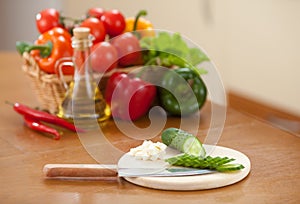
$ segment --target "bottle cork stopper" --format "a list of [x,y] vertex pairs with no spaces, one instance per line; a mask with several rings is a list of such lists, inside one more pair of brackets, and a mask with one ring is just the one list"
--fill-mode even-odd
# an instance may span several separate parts
[[86,27],[77,27],[73,29],[73,34],[75,38],[79,40],[83,39],[87,39],[88,38],[90,33],[90,29]]

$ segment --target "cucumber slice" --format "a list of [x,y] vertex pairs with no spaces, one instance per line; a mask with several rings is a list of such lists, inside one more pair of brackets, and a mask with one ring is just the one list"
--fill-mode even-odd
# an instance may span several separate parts
[[222,164],[224,165],[217,166],[216,169],[217,171],[222,172],[226,172],[240,170],[246,168],[241,164]]
[[198,156],[202,158],[205,157],[206,153],[205,150],[202,145],[198,138],[194,137],[195,136],[191,136],[187,138],[186,138],[183,144],[181,152],[186,153],[192,155]]
[[168,128],[162,132],[162,142],[168,146],[176,149],[183,153],[185,153],[203,158],[206,154],[205,150],[202,145],[198,138],[191,134],[182,130],[175,128]]
[[182,154],[166,159],[165,161],[172,165],[177,166],[191,167],[195,168],[206,169],[216,170],[220,172],[226,172],[240,170],[244,168],[245,167],[241,164],[232,164],[228,163],[231,162],[235,160],[234,158],[222,157],[214,157],[208,156],[204,158],[202,158],[188,154]]

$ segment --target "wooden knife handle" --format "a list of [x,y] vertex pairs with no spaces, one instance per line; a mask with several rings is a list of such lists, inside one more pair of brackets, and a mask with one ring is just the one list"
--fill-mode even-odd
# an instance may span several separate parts
[[46,164],[43,169],[44,174],[46,177],[53,178],[90,178],[111,177],[115,177],[118,175],[117,171],[117,167],[116,165],[112,165],[90,164]]

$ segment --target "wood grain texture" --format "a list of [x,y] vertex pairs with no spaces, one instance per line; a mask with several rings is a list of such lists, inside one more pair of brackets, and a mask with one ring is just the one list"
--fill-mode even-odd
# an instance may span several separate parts
[[[300,186],[300,138],[294,134],[281,130],[270,124],[229,107],[227,111],[226,124],[218,145],[228,147],[245,153],[251,161],[251,172],[245,179],[236,184],[221,188],[209,190],[185,192],[177,191],[160,191],[137,186],[122,179],[109,181],[84,181],[50,180],[44,178],[42,166],[49,163],[97,163],[86,151],[75,133],[60,129],[63,133],[61,140],[57,141],[29,129],[23,125],[22,117],[13,111],[11,107],[3,103],[0,107],[1,116],[0,121],[0,167],[1,171],[0,182],[0,203],[112,203],[148,204],[159,203],[169,204],[190,203],[295,203],[300,203],[300,196],[299,192]],[[21,58],[15,53],[0,53],[0,87],[1,91],[0,101],[8,100],[14,102],[21,102],[33,107],[37,105],[36,100],[30,89],[28,81],[21,71]],[[115,147],[125,151],[139,143],[123,135],[112,121],[108,121],[108,125],[104,129],[107,138]],[[203,138],[208,130],[210,122],[210,106],[206,104],[201,114],[201,119],[198,134],[199,138]],[[169,127],[173,126],[178,127],[178,118],[170,118],[165,126]],[[139,125],[147,124],[146,119],[135,122]],[[153,139],[159,141],[159,136]]]

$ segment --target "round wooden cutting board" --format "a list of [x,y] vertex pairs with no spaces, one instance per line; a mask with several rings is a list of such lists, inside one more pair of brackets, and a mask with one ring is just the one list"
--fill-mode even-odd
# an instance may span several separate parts
[[[134,184],[149,188],[165,190],[177,190],[181,191],[200,190],[217,188],[233,184],[238,182],[245,178],[249,173],[251,168],[251,164],[249,158],[244,154],[240,152],[226,147],[205,145],[204,146],[205,149],[212,149],[210,156],[217,156],[234,158],[236,160],[231,163],[238,163],[243,164],[245,168],[241,170],[228,173],[218,173],[220,172],[209,174],[188,176],[166,177],[125,177],[124,179]],[[134,167],[141,166],[149,168],[156,168],[160,167],[163,168],[166,164],[163,160],[151,161],[145,161],[137,160],[131,156],[125,154],[120,160],[118,164],[119,168]],[[174,155],[177,153],[174,150],[167,148],[167,153],[166,158]]]

